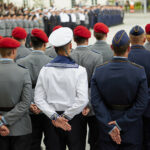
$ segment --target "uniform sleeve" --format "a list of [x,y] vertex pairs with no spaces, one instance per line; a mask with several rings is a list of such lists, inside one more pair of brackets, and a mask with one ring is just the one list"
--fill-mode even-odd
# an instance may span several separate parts
[[132,107],[133,108],[131,108],[127,111],[126,112],[122,117],[116,120],[116,121],[121,129],[125,131],[130,125],[132,123],[139,119],[139,117],[141,117],[145,110],[149,101],[148,92],[148,88],[146,76],[144,71],[142,71],[141,76],[142,79],[141,80],[139,84],[139,87],[137,92],[137,96],[135,102]]
[[32,86],[30,76],[28,71],[26,71],[26,73],[24,75],[24,82],[21,96],[21,100],[12,110],[8,112],[3,116],[6,121],[8,125],[12,125],[13,124],[17,121],[26,113],[28,113],[29,107],[30,107],[31,97],[32,99],[31,94]]
[[54,120],[51,118],[55,116],[53,115],[58,113],[55,112],[55,110],[52,106],[48,104],[47,99],[46,91],[44,85],[45,82],[43,81],[45,80],[44,75],[44,70],[43,68],[40,72],[37,82],[35,89],[35,93],[33,94],[35,94],[34,99],[34,101],[38,108],[51,119]]
[[96,75],[96,70],[92,78],[91,85],[91,103],[93,107],[97,120],[100,122],[105,133],[109,133],[113,128],[115,126],[111,125],[108,125],[109,122],[112,121],[109,111],[105,105],[103,101],[102,97],[98,88],[95,75]]
[[71,119],[76,115],[82,112],[82,111],[89,101],[88,98],[88,84],[87,73],[85,69],[84,70],[80,70],[82,71],[79,76],[78,79],[76,87],[76,95],[74,104],[63,113],[67,116],[67,117]]

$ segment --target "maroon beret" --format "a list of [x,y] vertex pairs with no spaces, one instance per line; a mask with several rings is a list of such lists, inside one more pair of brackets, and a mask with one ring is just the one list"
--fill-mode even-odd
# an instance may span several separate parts
[[109,30],[108,26],[103,23],[96,23],[94,26],[94,31],[98,33],[102,33],[106,34],[110,31]]
[[40,39],[45,43],[49,42],[48,41],[48,38],[46,34],[43,30],[39,29],[35,28],[37,29],[33,29],[31,33],[32,35],[32,36],[36,37]]
[[150,34],[150,24],[147,24],[145,27],[145,32],[148,34]]
[[61,25],[58,25],[54,27],[53,30],[54,31],[62,27]]
[[6,38],[2,38],[0,41],[0,48],[16,48],[20,47],[20,42],[17,41],[17,40],[7,37]]
[[12,37],[14,37],[16,39],[25,39],[27,37],[27,33],[25,29],[20,27],[17,27],[13,29],[12,33]]
[[85,38],[87,38],[87,39],[91,37],[91,32],[85,27],[81,25],[77,26],[74,30],[74,35],[77,36]]
[[0,36],[0,40],[1,39],[4,37]]

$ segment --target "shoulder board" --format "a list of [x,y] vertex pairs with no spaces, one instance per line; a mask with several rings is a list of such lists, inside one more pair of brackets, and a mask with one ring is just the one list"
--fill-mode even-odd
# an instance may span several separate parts
[[137,64],[133,62],[129,61],[129,63],[139,68],[143,69],[144,67]]
[[45,49],[48,49],[53,47],[54,46],[50,46]]
[[17,65],[25,69],[28,69],[22,65],[18,64]]
[[109,61],[106,61],[106,62],[100,65],[96,66],[96,68],[99,67],[103,66],[109,63]]

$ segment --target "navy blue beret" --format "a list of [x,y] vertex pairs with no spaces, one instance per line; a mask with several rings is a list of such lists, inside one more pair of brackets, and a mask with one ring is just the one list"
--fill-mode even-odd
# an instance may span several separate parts
[[135,26],[130,30],[130,34],[134,36],[138,36],[143,34],[144,32],[143,28],[137,25]]
[[112,45],[115,46],[122,46],[128,43],[129,43],[130,40],[126,32],[124,31],[126,30],[121,30],[117,32],[112,41]]

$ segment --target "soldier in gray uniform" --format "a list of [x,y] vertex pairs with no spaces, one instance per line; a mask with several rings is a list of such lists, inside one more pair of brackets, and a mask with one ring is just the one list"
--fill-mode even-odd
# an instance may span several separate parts
[[5,20],[4,22],[3,17],[4,16],[0,15],[0,36],[3,36],[3,38],[6,34],[6,29]]
[[33,23],[33,30],[35,28],[39,28],[39,23],[35,14],[32,19]]
[[5,23],[6,29],[6,33],[5,37],[11,37],[11,23],[9,22],[12,22],[8,19],[10,19],[8,13],[6,16]]
[[[89,30],[86,27],[82,26],[77,26],[74,30],[74,40],[77,44],[77,48],[72,52],[71,57],[76,63],[86,68],[88,76],[89,88],[89,94],[90,92],[90,84],[91,78],[95,68],[99,65],[103,63],[103,59],[101,54],[98,55],[91,51],[90,50],[88,47],[88,40],[91,36],[91,34]],[[98,139],[98,125],[95,115],[94,117],[94,113],[91,107],[91,104],[90,104],[82,112],[85,117],[84,118],[82,124],[83,128],[82,131],[84,135],[84,142],[86,142],[87,127],[87,123],[89,126],[89,139],[90,149],[92,150],[96,150],[96,142]],[[89,95],[89,100],[90,98],[90,93]],[[90,110],[90,114],[89,112]]]
[[29,23],[27,19],[28,19],[28,15],[26,13],[24,16],[23,24],[23,28],[27,31],[25,32],[29,33]]
[[[34,93],[34,89],[36,85],[37,79],[40,71],[42,67],[51,61],[52,59],[45,55],[44,52],[46,48],[46,43],[48,42],[48,38],[44,31],[40,29],[33,29],[31,35],[32,33],[31,40],[31,44],[33,48],[33,50],[31,54],[30,54],[26,57],[18,60],[17,63],[29,69],[30,74],[32,83],[33,94]],[[32,139],[31,150],[41,150],[41,143],[43,132],[45,135],[45,141],[49,140],[46,133],[47,129],[47,125],[46,123],[47,117],[42,113],[40,113],[40,111],[37,107],[33,102],[34,97],[32,97],[32,102],[30,106],[31,111],[35,114],[33,114],[29,115],[31,116],[32,124]],[[45,146],[46,145],[48,144],[45,142]]]
[[96,25],[95,23],[94,30],[94,35],[97,41],[96,42],[96,43],[90,46],[89,47],[90,51],[91,50],[98,55],[101,54],[102,54],[103,58],[103,62],[109,61],[113,56],[113,51],[111,49],[110,44],[109,46],[106,42],[107,34],[109,31],[108,27],[105,24],[101,23],[97,23]]
[[30,150],[31,133],[32,131],[31,122],[28,111],[30,106],[31,98],[31,88],[32,86],[30,76],[28,70],[24,68],[19,66],[13,61],[16,56],[17,52],[17,46],[18,48],[21,44],[17,41],[11,38],[4,38],[0,40],[0,53],[2,57],[3,58],[0,58],[0,91],[0,124],[0,149],[3,150]]
[[146,49],[150,51],[150,24],[147,24],[145,27],[146,37],[147,41],[144,46]]
[[49,46],[51,47],[46,48],[45,54],[50,57],[53,58],[54,58],[58,55],[57,54],[54,47],[53,46]]
[[15,57],[15,61],[21,58],[25,57],[31,53],[31,51],[27,48],[25,47],[25,43],[27,35],[26,30],[25,29],[20,27],[17,27],[13,29],[12,33],[12,37],[17,40],[21,43],[21,45],[18,49],[16,59]]

